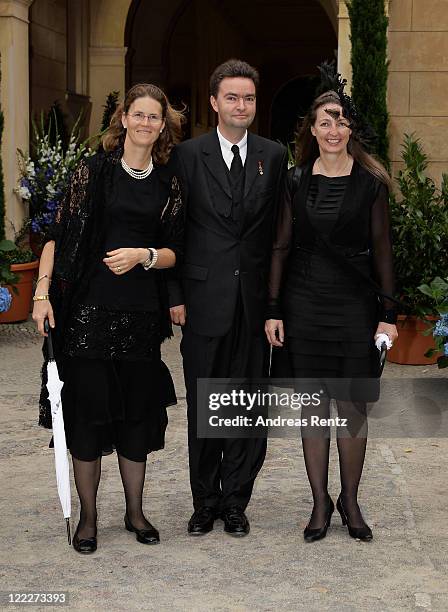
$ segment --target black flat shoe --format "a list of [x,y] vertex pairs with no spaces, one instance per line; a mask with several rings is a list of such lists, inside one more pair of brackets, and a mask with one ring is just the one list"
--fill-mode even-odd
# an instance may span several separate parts
[[136,539],[139,543],[151,545],[160,543],[159,533],[156,528],[149,523],[150,527],[143,529],[138,529],[133,526],[129,520],[127,514],[125,514],[124,519],[125,526],[128,532],[132,532],[136,534]]
[[307,526],[304,530],[304,540],[307,542],[313,542],[324,538],[326,535],[331,522],[331,518],[334,511],[334,504],[330,496],[329,499],[329,505],[324,525],[321,527],[312,529]]
[[225,508],[222,513],[222,519],[224,522],[224,531],[229,534],[236,537],[241,537],[247,535],[250,530],[250,524],[245,514],[242,509],[236,506]]
[[90,554],[94,553],[97,549],[97,539],[95,535],[95,537],[79,539],[78,534],[78,528],[77,528],[72,540],[73,547],[78,553],[83,554]]
[[216,511],[214,508],[207,506],[203,506],[195,511],[191,517],[188,524],[188,534],[193,536],[197,536],[204,535],[212,530],[213,530],[214,522],[216,518]]
[[341,501],[341,497],[339,495],[337,502],[336,507],[341,516],[342,524],[347,526],[349,534],[352,538],[361,540],[362,541],[370,541],[374,538],[370,527],[366,524],[362,527],[356,528],[351,526],[348,522],[347,516]]

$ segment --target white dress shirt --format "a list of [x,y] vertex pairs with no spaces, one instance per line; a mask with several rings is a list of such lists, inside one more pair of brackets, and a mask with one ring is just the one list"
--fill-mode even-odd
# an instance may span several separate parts
[[222,155],[225,162],[229,170],[230,170],[231,165],[234,155],[231,149],[231,147],[235,144],[239,147],[241,160],[244,167],[247,154],[247,129],[242,139],[237,143],[232,143],[225,138],[221,133],[217,126],[217,133],[220,144]]

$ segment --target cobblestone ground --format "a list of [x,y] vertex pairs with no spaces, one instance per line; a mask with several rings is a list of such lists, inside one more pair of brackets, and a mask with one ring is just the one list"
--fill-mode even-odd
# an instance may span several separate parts
[[[447,497],[448,445],[446,437],[416,438],[372,437],[369,442],[361,496],[363,512],[374,532],[374,541],[364,544],[351,539],[335,515],[326,539],[314,544],[305,544],[301,535],[312,507],[300,445],[293,439],[271,439],[264,468],[258,480],[248,512],[252,527],[249,537],[237,540],[224,535],[220,520],[211,534],[194,540],[186,536],[186,523],[191,513],[186,444],[185,394],[177,338],[164,346],[165,358],[174,375],[179,397],[179,406],[171,408],[166,449],[150,457],[145,500],[146,512],[161,532],[161,546],[145,547],[123,528],[123,497],[115,456],[105,457],[99,495],[99,548],[95,555],[83,558],[67,545],[55,484],[52,451],[48,450],[49,433],[36,425],[41,343],[30,322],[17,325],[0,325],[0,462],[1,488],[0,509],[2,609],[19,607],[6,605],[6,593],[67,591],[70,610],[111,610],[275,611],[373,611],[448,610]],[[432,367],[386,366],[386,379],[438,378],[447,374]],[[333,497],[337,497],[339,484],[336,445],[332,444],[330,490]],[[437,423],[443,422],[447,406],[434,408]],[[411,428],[410,415],[402,414],[400,423]],[[73,517],[77,518],[78,506],[73,488]]]

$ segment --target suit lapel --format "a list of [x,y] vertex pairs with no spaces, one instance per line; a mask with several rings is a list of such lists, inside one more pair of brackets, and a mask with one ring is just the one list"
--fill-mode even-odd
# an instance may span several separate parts
[[229,181],[218,138],[216,131],[215,130],[209,134],[203,145],[203,160],[212,177],[220,186],[227,196],[231,199],[232,195]]
[[256,136],[248,132],[247,153],[245,164],[245,175],[244,198],[247,196],[258,174],[263,171],[263,147]]

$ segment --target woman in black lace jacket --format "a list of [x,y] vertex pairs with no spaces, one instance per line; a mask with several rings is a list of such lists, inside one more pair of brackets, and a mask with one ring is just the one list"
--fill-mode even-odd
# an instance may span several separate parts
[[[171,176],[166,165],[172,148],[180,140],[182,115],[171,107],[164,93],[155,85],[139,84],[131,88],[114,115],[99,152],[81,161],[74,173],[41,257],[33,314],[40,333],[45,337],[44,320],[48,318],[63,386],[62,399],[67,445],[72,455],[75,480],[81,506],[79,523],[72,544],[79,553],[90,553],[96,551],[96,499],[101,470],[101,457],[116,448],[126,500],[125,527],[135,533],[139,542],[151,544],[159,542],[159,534],[142,513],[142,498],[148,452],[163,448],[167,418],[166,407],[176,402],[172,379],[160,356],[160,343],[171,335],[164,277],[181,257],[183,238],[183,211],[177,179]],[[44,379],[41,396],[40,425],[52,426]]]
[[[393,302],[394,280],[388,209],[388,191],[391,181],[383,166],[367,153],[360,139],[360,125],[350,99],[341,92],[328,91],[316,99],[303,123],[297,139],[297,166],[289,171],[278,218],[277,233],[273,249],[270,280],[270,306],[265,329],[273,350],[274,376],[319,379],[317,390],[327,390],[317,409],[302,408],[302,417],[308,419],[308,426],[301,429],[305,462],[314,500],[312,515],[304,533],[305,540],[310,542],[325,537],[334,507],[327,488],[330,439],[328,427],[312,427],[310,417],[328,418],[330,398],[336,399],[339,419],[347,419],[347,427],[338,430],[337,440],[342,489],[336,505],[352,537],[369,540],[373,535],[362,516],[357,500],[358,489],[363,467],[367,438],[365,382],[349,385],[328,379],[369,379],[379,376],[379,354],[373,340],[381,333],[387,334],[392,342],[397,338],[396,315]],[[362,391],[355,397],[345,392],[356,387]]]

